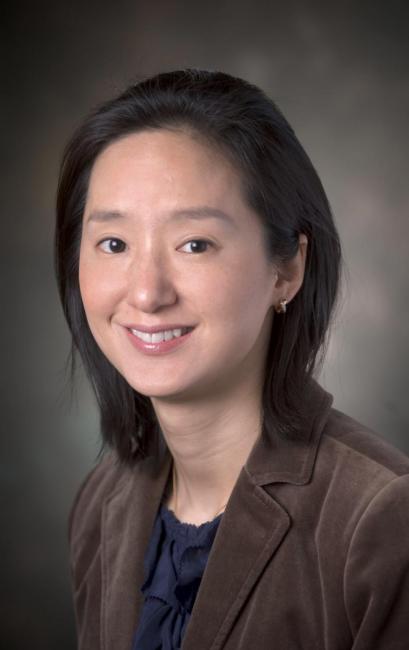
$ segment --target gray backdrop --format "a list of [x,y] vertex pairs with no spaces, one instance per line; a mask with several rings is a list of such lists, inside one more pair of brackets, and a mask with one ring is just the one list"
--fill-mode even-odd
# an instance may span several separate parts
[[392,0],[331,2],[235,0],[190,4],[170,1],[56,2],[14,3],[7,18],[2,60],[6,65],[3,77],[2,220],[3,310],[2,448],[1,463],[2,495],[1,555],[2,561],[1,646],[8,649],[72,650],[76,645],[70,595],[66,526],[67,513],[75,491],[99,450],[98,415],[86,382],[80,377],[72,406],[65,385],[64,366],[70,342],[58,300],[53,273],[52,244],[55,194],[58,165],[63,145],[83,115],[95,104],[107,99],[138,76],[181,67],[218,68],[246,78],[262,86],[277,101],[309,153],[326,187],[343,242],[347,266],[342,307],[335,325],[321,382],[335,394],[335,405],[369,425],[408,453],[408,236],[408,158],[407,123],[409,96],[408,68],[407,3]]

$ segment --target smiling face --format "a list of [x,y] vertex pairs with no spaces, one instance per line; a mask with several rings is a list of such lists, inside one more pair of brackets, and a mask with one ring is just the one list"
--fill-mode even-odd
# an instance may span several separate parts
[[[261,222],[243,200],[238,173],[215,151],[182,132],[158,130],[129,135],[107,147],[96,160],[91,175],[84,216],[80,253],[80,290],[89,326],[98,345],[109,360],[137,392],[156,399],[185,400],[222,395],[238,387],[245,390],[261,389],[264,362],[271,329],[273,306],[283,297],[275,267],[266,257]],[[161,329],[194,327],[186,337],[161,343],[136,331],[156,326]]]

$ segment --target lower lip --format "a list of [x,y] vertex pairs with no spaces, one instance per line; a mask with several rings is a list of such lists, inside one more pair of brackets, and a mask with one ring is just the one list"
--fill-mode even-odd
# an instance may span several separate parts
[[169,340],[155,343],[147,343],[145,342],[135,335],[128,329],[126,329],[127,334],[133,346],[145,354],[154,356],[168,353],[176,349],[185,343],[190,337],[193,331],[191,330],[182,336],[173,338]]

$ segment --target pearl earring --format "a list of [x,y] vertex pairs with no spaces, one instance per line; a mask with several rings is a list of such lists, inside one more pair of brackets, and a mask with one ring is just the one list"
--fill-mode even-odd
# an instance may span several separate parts
[[283,314],[285,314],[287,310],[287,306],[288,302],[286,299],[281,299],[278,304],[275,308],[276,313]]

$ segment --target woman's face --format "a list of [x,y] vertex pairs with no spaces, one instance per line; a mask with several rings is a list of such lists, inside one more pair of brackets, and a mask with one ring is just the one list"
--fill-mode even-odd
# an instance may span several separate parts
[[[277,274],[274,265],[265,258],[262,224],[242,198],[238,175],[218,153],[181,132],[158,130],[129,135],[107,147],[97,159],[92,170],[84,215],[80,255],[80,289],[89,326],[99,347],[132,387],[141,394],[164,400],[185,400],[207,396],[220,397],[239,385],[249,389],[260,386],[272,321],[273,306],[284,296],[276,286]],[[167,332],[165,340],[172,336],[170,329],[194,328],[186,335],[159,342],[140,331],[154,327]]]

